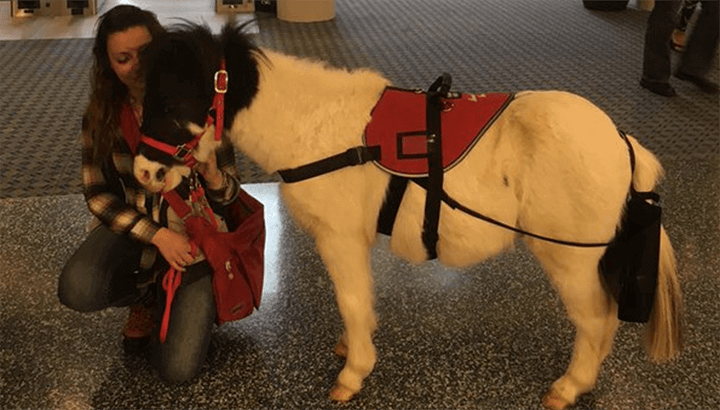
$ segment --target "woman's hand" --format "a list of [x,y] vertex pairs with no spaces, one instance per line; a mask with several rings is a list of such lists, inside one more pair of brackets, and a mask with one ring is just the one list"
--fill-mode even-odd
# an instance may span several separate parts
[[166,228],[161,228],[153,237],[151,241],[158,249],[162,255],[172,267],[181,271],[185,271],[184,266],[191,263],[194,259],[191,253],[191,247],[188,238],[181,234]]
[[216,156],[213,154],[208,156],[208,161],[203,163],[198,163],[197,170],[200,172],[207,183],[209,189],[218,190],[222,188],[223,181],[223,177],[222,172],[218,169]]

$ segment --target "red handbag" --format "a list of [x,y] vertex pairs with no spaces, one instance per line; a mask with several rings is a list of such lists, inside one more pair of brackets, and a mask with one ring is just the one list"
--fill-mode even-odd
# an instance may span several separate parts
[[[180,218],[184,219],[186,231],[192,243],[202,250],[213,271],[213,289],[217,314],[216,321],[218,325],[243,318],[251,314],[255,308],[259,308],[261,300],[264,272],[264,259],[265,231],[263,205],[245,191],[240,189],[238,198],[226,207],[226,221],[230,232],[218,232],[215,225],[201,216],[192,215],[190,208],[174,189],[162,194],[165,199]],[[180,273],[172,269],[166,273],[163,284],[168,294],[160,335],[161,343],[165,339],[172,297],[180,282]],[[214,215],[208,207],[209,214]]]

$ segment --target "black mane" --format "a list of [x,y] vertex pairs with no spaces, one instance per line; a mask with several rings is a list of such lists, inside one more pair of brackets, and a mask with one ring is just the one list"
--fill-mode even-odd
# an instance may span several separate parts
[[[143,120],[143,135],[177,146],[193,138],[185,128],[189,121],[203,126],[215,94],[214,77],[219,68],[221,59],[225,58],[228,75],[228,91],[225,96],[225,114],[224,127],[229,130],[235,113],[249,106],[258,89],[259,76],[257,64],[263,53],[250,40],[245,32],[248,23],[240,25],[226,24],[219,35],[214,35],[206,25],[200,25],[185,21],[169,28],[167,32],[155,36],[142,55],[142,64],[145,70],[146,86]],[[151,154],[158,161],[168,164],[168,158]]]

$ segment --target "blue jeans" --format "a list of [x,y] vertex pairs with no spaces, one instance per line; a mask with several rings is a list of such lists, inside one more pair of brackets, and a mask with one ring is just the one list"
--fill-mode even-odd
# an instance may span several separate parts
[[[115,234],[104,224],[94,229],[67,262],[59,278],[58,295],[61,303],[74,310],[82,312],[94,312],[110,307],[128,306],[148,298],[149,287],[139,288],[136,284],[137,273],[143,246],[124,235]],[[165,296],[159,285],[155,305],[152,360],[163,379],[175,383],[182,383],[191,380],[199,371],[206,358],[212,327],[216,316],[210,266],[204,261],[187,268],[180,286],[176,291],[172,306],[167,337],[164,344],[160,344],[158,337],[160,322],[165,306]]]

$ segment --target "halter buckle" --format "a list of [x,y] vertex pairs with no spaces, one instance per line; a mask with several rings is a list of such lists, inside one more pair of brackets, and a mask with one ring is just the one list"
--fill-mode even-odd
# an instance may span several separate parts
[[214,86],[215,92],[223,94],[227,92],[228,81],[229,79],[227,71],[223,69],[216,71],[214,78]]
[[176,147],[176,150],[172,157],[176,159],[176,160],[184,162],[186,160],[187,156],[191,154],[192,150],[187,148],[185,143]]

